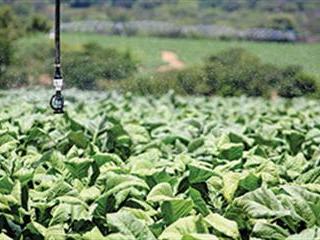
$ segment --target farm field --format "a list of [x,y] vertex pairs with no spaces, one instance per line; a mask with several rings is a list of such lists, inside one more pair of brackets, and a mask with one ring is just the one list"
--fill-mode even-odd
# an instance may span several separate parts
[[170,93],[161,97],[139,97],[114,93],[84,92],[73,90],[66,90],[66,111],[64,115],[53,115],[47,106],[49,92],[40,89],[30,90],[12,90],[0,93],[0,239],[154,240],[273,239],[282,240],[305,239],[318,239],[320,235],[320,168],[319,164],[320,148],[320,106],[318,100],[296,99],[290,100],[278,99],[274,102],[256,98],[226,98],[180,97]]
[[[161,38],[139,37],[103,36],[104,35],[77,33],[64,33],[62,39],[64,43],[68,46],[76,47],[89,42],[95,42],[106,47],[115,47],[123,50],[130,49],[142,64],[141,72],[153,72],[162,64],[161,55],[161,51],[171,51],[177,54],[178,58],[187,65],[200,64],[205,57],[210,55],[232,47],[241,47],[250,51],[258,56],[266,63],[271,63],[280,66],[284,66],[294,64],[303,66],[306,71],[320,78],[320,44],[307,44],[265,43],[228,41],[224,41],[204,39],[175,39]],[[18,41],[17,48],[27,48],[37,43],[47,43],[52,41],[45,35],[39,35],[31,37],[25,38]]]

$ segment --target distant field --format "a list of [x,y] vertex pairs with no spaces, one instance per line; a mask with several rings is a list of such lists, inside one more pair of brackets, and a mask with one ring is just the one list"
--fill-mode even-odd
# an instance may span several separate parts
[[[231,47],[242,47],[259,56],[265,63],[272,63],[281,66],[292,64],[302,65],[306,71],[320,77],[320,44],[296,44],[274,43],[241,42],[233,41],[224,41],[204,39],[173,39],[141,37],[135,37],[107,36],[91,34],[78,34],[64,33],[62,37],[64,44],[76,45],[80,45],[87,42],[95,42],[107,47],[115,47],[121,49],[130,49],[141,62],[142,69],[148,72],[152,71],[162,64],[161,55],[161,51],[167,50],[175,52],[181,60],[188,65],[201,63],[202,59],[209,55]],[[46,36],[41,35],[21,40],[21,44],[26,47],[30,44],[40,41],[52,41]]]

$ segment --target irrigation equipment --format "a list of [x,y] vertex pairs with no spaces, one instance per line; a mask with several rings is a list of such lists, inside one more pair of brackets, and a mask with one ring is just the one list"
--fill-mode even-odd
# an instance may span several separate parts
[[54,73],[53,84],[55,88],[55,94],[51,97],[50,101],[50,105],[51,107],[54,111],[54,113],[63,113],[64,103],[64,98],[62,94],[63,82],[63,78],[61,68],[61,53],[60,32],[60,16],[61,2],[60,0],[56,0],[55,3],[55,55],[55,59],[54,66],[55,70]]

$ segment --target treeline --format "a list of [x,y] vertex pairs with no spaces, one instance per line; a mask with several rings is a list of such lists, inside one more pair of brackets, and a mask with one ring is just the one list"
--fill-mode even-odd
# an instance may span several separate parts
[[[269,1],[261,0],[240,0],[236,1],[232,0],[201,0],[196,2],[200,8],[220,8],[226,11],[234,11],[242,9],[256,9],[270,11],[283,11],[287,12],[298,11],[303,11],[313,9],[319,6],[318,1],[310,0],[267,0]],[[91,6],[95,4],[106,4],[117,7],[130,8],[136,7],[147,8],[155,8],[160,6],[170,4],[174,6],[182,2],[178,0],[103,0],[66,0],[65,2],[69,3],[73,7],[87,7]]]
[[[179,25],[215,25],[231,27],[239,29],[265,28],[284,31],[293,31],[299,35],[299,38],[308,41],[315,41],[320,38],[320,1],[310,0],[221,0],[111,0],[61,0],[64,4],[63,21],[68,22],[87,20],[97,20],[115,22],[144,21],[164,21]],[[0,0],[0,4],[3,3],[10,4],[17,14],[26,16],[36,12],[43,12],[47,17],[52,19],[52,5],[55,0],[31,1],[5,0]]]

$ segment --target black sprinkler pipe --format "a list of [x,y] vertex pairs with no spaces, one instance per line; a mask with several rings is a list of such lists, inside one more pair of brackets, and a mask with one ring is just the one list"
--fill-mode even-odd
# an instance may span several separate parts
[[54,113],[63,113],[64,103],[64,99],[62,93],[63,84],[63,80],[61,68],[61,51],[60,30],[60,23],[61,19],[60,18],[61,2],[60,0],[56,0],[55,3],[55,29],[54,33],[55,41],[55,56],[54,69],[55,67],[54,74],[53,84],[54,86],[56,91],[54,95],[52,97],[50,101],[50,105],[51,107],[54,111]]

